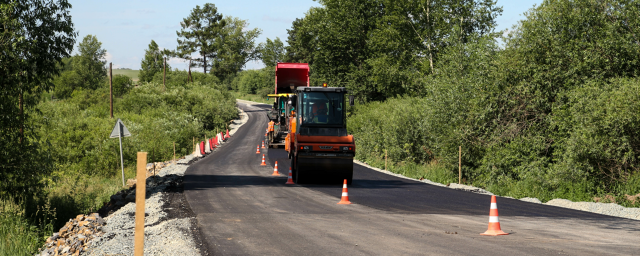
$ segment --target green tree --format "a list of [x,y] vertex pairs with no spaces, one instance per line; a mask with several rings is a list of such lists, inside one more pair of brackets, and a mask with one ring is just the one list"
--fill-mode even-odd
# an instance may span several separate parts
[[[179,38],[177,40],[178,44],[177,51],[173,53],[181,58],[192,60],[194,61],[193,66],[199,67],[203,67],[205,73],[207,73],[208,61],[207,59],[218,58],[220,44],[223,26],[225,27],[227,20],[223,20],[223,15],[218,13],[214,4],[208,3],[201,8],[197,5],[191,12],[190,15],[181,22],[181,30],[176,32]],[[190,55],[196,53],[200,56],[195,58]]]
[[[491,90],[494,108],[487,115],[495,118],[488,130],[494,145],[485,161],[486,169],[496,173],[509,173],[515,177],[539,176],[548,177],[548,186],[557,186],[557,181],[580,181],[585,178],[597,184],[626,179],[621,173],[629,173],[637,169],[627,157],[633,155],[634,147],[625,146],[615,135],[624,134],[634,140],[632,133],[621,132],[621,127],[610,126],[606,129],[589,123],[601,120],[609,122],[610,117],[595,118],[596,114],[585,115],[583,111],[576,110],[575,103],[587,109],[610,109],[610,105],[588,106],[579,97],[587,97],[601,104],[605,104],[597,95],[613,95],[622,100],[616,93],[603,93],[590,89],[582,89],[596,86],[611,87],[610,79],[639,76],[640,59],[640,16],[640,5],[637,1],[617,0],[598,1],[586,0],[566,1],[548,0],[524,14],[526,19],[522,21],[504,38],[505,48],[498,61],[499,65],[495,84],[500,90]],[[611,151],[596,153],[602,156],[611,156],[606,161],[587,152],[599,148]],[[597,142],[575,143],[588,137],[597,137]],[[608,146],[596,145],[599,143],[612,143]],[[576,122],[576,120],[591,120],[586,123]],[[541,170],[537,173],[530,173],[534,170]],[[609,133],[612,137],[602,136]],[[589,129],[601,131],[585,131]]]
[[[246,70],[238,73],[238,76],[235,78],[237,83],[238,90],[244,93],[249,94],[253,94],[260,93],[265,91],[273,93],[274,89],[273,81],[274,77],[274,71],[273,67],[266,67],[259,70]],[[268,89],[261,90],[266,87]],[[260,95],[266,97],[266,93],[265,95]]]
[[126,93],[132,88],[133,84],[133,82],[131,78],[125,75],[119,74],[115,75],[112,81],[113,87],[113,91],[114,95],[119,97],[124,95]]
[[284,61],[294,63],[312,63],[312,58],[311,53],[314,48],[315,50],[313,36],[310,31],[307,20],[312,15],[311,13],[319,9],[311,8],[307,13],[303,19],[297,18],[292,23],[291,29],[287,29],[288,36],[287,40],[288,46],[285,47],[285,54]]
[[29,124],[29,113],[42,93],[52,88],[52,78],[60,72],[59,65],[63,58],[68,57],[73,48],[76,36],[69,12],[71,5],[65,0],[50,1],[40,0],[24,0],[20,1],[3,1],[0,5],[0,64],[0,135],[0,152],[4,152],[0,155],[0,196],[9,196],[37,192],[42,176],[48,174],[52,169],[52,163],[47,160],[48,153],[41,149],[36,136],[25,124]]
[[260,53],[260,57],[263,63],[268,67],[273,67],[279,62],[283,62],[286,54],[284,45],[282,41],[276,36],[276,40],[272,40],[268,38],[265,43],[260,43],[258,47]]
[[255,41],[262,31],[258,28],[248,29],[248,21],[233,17],[227,16],[224,20],[226,25],[223,27],[220,40],[216,41],[215,46],[218,51],[217,55],[211,59],[212,73],[222,80],[227,76],[237,73],[244,67],[246,63],[257,58],[259,53],[256,47]]
[[69,70],[63,72],[55,78],[53,82],[55,86],[54,89],[54,94],[57,98],[62,99],[70,97],[75,89],[81,88],[83,83],[81,78],[78,73],[73,70]]
[[[155,74],[163,71],[164,63],[164,59],[167,55],[160,51],[159,47],[155,41],[151,40],[149,47],[145,52],[145,56],[141,63],[141,69],[139,74],[139,78],[141,82],[150,82]],[[170,72],[171,68],[168,63],[166,69]]]
[[78,45],[79,55],[77,55],[76,59],[73,63],[73,68],[79,75],[83,82],[83,88],[94,90],[104,83],[103,82],[107,75],[106,65],[106,50],[102,48],[102,44],[94,35],[86,35]]
[[[312,83],[327,82],[331,85],[348,87],[354,93],[367,99],[380,100],[402,94],[421,95],[426,94],[421,84],[424,76],[432,73],[439,53],[449,46],[453,37],[465,43],[467,37],[492,33],[495,26],[495,17],[503,11],[495,5],[495,1],[488,0],[474,1],[415,1],[365,0],[351,1],[321,0],[321,8],[312,8],[306,13],[304,18],[294,21],[289,34],[286,60],[294,62],[309,62],[313,70]],[[454,32],[456,26],[461,28]]]

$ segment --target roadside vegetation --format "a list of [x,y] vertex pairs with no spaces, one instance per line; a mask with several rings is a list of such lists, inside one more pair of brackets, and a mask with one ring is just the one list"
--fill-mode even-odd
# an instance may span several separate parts
[[[379,168],[385,168],[385,155],[388,170],[414,178],[424,178],[443,183],[458,182],[458,150],[462,148],[462,183],[484,188],[499,195],[516,197],[536,197],[543,201],[558,198],[580,201],[616,202],[624,206],[640,207],[640,173],[640,68],[640,36],[639,3],[625,0],[598,1],[584,0],[572,1],[548,0],[530,9],[516,26],[506,31],[495,31],[496,19],[502,11],[495,1],[346,1],[323,0],[320,7],[312,7],[304,17],[294,21],[283,51],[273,44],[263,50],[282,53],[281,61],[310,63],[312,86],[326,82],[331,86],[347,87],[356,97],[356,106],[348,110],[348,129],[355,136],[358,149],[357,158]],[[242,94],[256,94],[263,97],[273,91],[272,59],[263,70],[244,71],[226,83],[228,88]]]
[[[115,73],[113,79],[113,94],[114,118],[110,118],[110,96],[105,57],[106,51],[96,36],[88,35],[77,42],[69,11],[70,6],[66,0],[55,1],[29,0],[0,3],[1,21],[0,46],[4,55],[0,56],[0,73],[2,89],[0,96],[0,128],[2,132],[0,139],[0,241],[0,255],[32,255],[52,233],[77,215],[95,212],[116,192],[123,189],[120,171],[120,152],[118,140],[108,138],[118,117],[122,120],[133,136],[122,139],[125,179],[135,178],[135,152],[148,151],[148,162],[167,161],[174,157],[174,144],[177,158],[193,152],[193,140],[199,141],[227,128],[230,120],[236,118],[235,98],[221,82],[225,77],[208,73],[167,70],[166,84],[163,84],[162,59],[170,53],[158,51],[157,44],[152,41],[141,64],[140,81],[136,83],[131,77],[134,72]],[[229,32],[243,31],[242,20],[225,17],[234,26]],[[75,45],[78,54],[70,55]],[[233,73],[233,69],[219,74]],[[35,8],[48,11],[34,12]]]

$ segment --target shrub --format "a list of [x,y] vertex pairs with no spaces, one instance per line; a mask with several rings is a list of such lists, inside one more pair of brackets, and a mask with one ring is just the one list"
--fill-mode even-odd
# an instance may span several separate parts
[[59,76],[55,78],[53,82],[55,86],[54,94],[57,98],[62,99],[70,97],[73,92],[76,88],[80,88],[82,85],[82,81],[80,76],[72,70],[62,72]]
[[133,82],[131,78],[125,75],[119,74],[114,76],[112,80],[113,92],[114,96],[120,97],[121,96],[128,92],[133,86]]

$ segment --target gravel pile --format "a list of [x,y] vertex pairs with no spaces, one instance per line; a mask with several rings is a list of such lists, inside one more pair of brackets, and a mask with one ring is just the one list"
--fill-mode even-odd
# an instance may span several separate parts
[[71,219],[57,232],[47,239],[44,248],[41,248],[40,253],[35,255],[47,256],[54,255],[78,255],[87,250],[87,247],[92,240],[103,235],[102,228],[105,222],[96,212],[90,215],[78,215],[75,219]]
[[[168,219],[164,208],[166,193],[162,192],[152,192],[152,196],[146,199],[145,204],[145,242],[144,255],[200,255],[190,231],[192,229],[191,222],[191,218]],[[104,235],[92,242],[85,255],[132,255],[134,248],[135,222],[135,203],[129,203],[104,219],[108,223],[103,227]]]

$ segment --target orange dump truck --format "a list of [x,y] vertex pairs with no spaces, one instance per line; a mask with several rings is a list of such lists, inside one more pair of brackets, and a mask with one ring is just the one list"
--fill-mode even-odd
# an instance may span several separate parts
[[285,145],[285,138],[289,132],[288,122],[291,115],[291,111],[294,110],[290,101],[296,87],[309,86],[309,67],[307,63],[277,63],[276,67],[275,86],[274,94],[269,94],[268,97],[274,99],[273,107],[267,114],[269,121],[267,128],[267,135],[266,139],[268,146],[274,148]]

